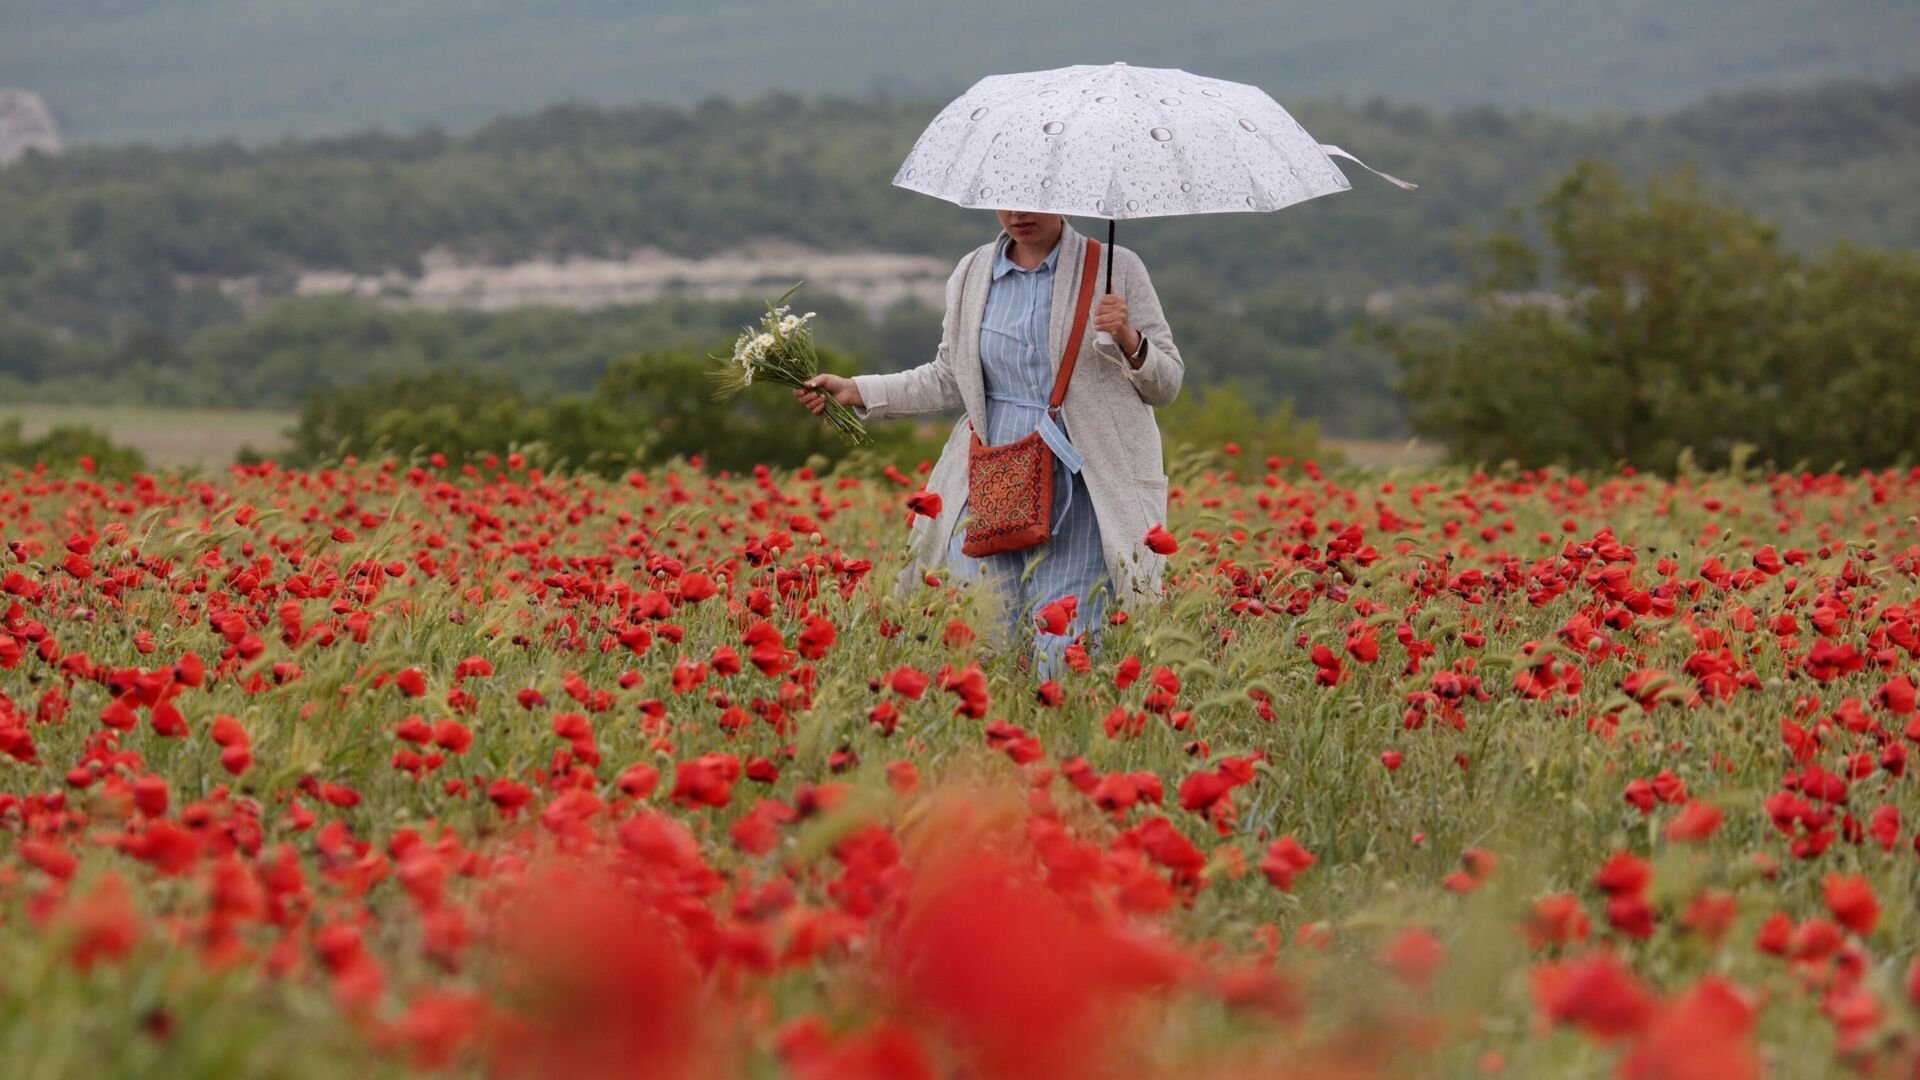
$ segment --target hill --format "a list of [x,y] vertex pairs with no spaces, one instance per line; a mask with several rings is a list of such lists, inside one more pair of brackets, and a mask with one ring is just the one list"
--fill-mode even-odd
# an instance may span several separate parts
[[[253,147],[219,142],[171,149],[82,146],[57,159],[34,157],[0,173],[0,396],[215,406],[296,405],[309,386],[457,363],[500,371],[533,388],[581,391],[617,356],[653,343],[714,348],[792,277],[732,300],[691,290],[659,303],[577,312],[534,307],[492,312],[391,311],[371,299],[293,296],[299,283],[329,274],[385,288],[453,258],[480,265],[580,256],[615,260],[649,248],[692,260],[774,243],[845,254],[876,253],[947,261],[987,235],[991,218],[890,187],[890,175],[937,104],[768,96],[751,101],[605,109],[575,105],[494,121],[470,133],[364,134]],[[1461,241],[1497,228],[1577,159],[1606,158],[1634,173],[1694,163],[1710,190],[1771,220],[1803,252],[1845,240],[1876,247],[1920,247],[1920,207],[1909,196],[1920,167],[1920,80],[1724,96],[1661,115],[1569,116],[1479,108],[1445,111],[1387,103],[1304,102],[1295,110],[1310,130],[1424,186],[1407,194],[1359,174],[1354,191],[1257,218],[1234,215],[1129,223],[1122,240],[1145,255],[1202,379],[1236,378],[1260,401],[1292,400],[1336,435],[1392,435],[1400,424],[1391,363],[1354,339],[1351,326],[1363,310],[1447,302],[1473,270]],[[818,302],[831,343],[882,369],[918,362],[933,337],[936,313],[910,304],[871,318],[855,304]]]
[[1122,0],[1041,4],[1026,0],[980,0],[964,5],[903,5],[891,0],[649,0],[642,4],[579,0],[527,5],[500,0],[144,0],[140,3],[0,1],[0,74],[42,93],[73,142],[170,141],[232,136],[255,141],[365,129],[471,128],[496,115],[555,100],[617,105],[643,100],[690,104],[711,96],[750,97],[767,90],[941,99],[991,72],[1126,60],[1137,65],[1178,67],[1261,85],[1283,101],[1376,95],[1438,107],[1483,104],[1568,111],[1668,109],[1726,89],[1803,86],[1831,78],[1894,78],[1919,71],[1920,6],[1904,3],[1809,4],[1794,0],[1617,0],[1604,4],[1544,4],[1523,0],[1460,0],[1442,5],[1385,0],[1279,5],[1253,0]]

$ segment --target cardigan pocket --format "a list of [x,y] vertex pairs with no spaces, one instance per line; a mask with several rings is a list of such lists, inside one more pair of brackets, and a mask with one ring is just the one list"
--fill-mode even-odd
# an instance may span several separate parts
[[1169,481],[1165,475],[1155,477],[1147,477],[1135,478],[1132,483],[1139,504],[1146,513],[1148,523],[1164,523],[1166,513]]

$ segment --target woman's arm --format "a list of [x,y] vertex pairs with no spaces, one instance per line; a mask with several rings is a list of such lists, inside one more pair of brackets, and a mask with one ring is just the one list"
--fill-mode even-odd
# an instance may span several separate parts
[[1096,351],[1123,367],[1140,398],[1148,405],[1158,408],[1168,406],[1176,399],[1184,377],[1184,365],[1155,291],[1142,261],[1131,250],[1120,248],[1114,252],[1114,290],[1125,302],[1128,319],[1133,329],[1147,339],[1147,354],[1137,367],[1125,356],[1119,345],[1111,346],[1096,343]]
[[864,408],[859,414],[864,419],[879,419],[955,409],[964,405],[952,368],[953,336],[958,324],[962,285],[975,256],[970,255],[960,261],[947,283],[940,343],[932,361],[899,373],[855,376],[852,382]]

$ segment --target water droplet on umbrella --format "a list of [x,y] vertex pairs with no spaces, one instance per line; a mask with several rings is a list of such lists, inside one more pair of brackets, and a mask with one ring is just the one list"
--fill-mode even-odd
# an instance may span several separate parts
[[[984,199],[991,196],[994,190],[990,187],[982,187],[980,190],[980,197]],[[1252,203],[1250,199],[1248,203]]]
[[1040,182],[1040,187],[1043,189],[1050,189],[1052,182],[1052,178],[1042,178]]
[[1095,204],[1095,208],[1097,212],[1104,214],[1107,208],[1105,200],[1097,200]]
[[1056,135],[1061,133],[1064,129],[1064,123],[1057,121],[1049,121],[1043,125],[1043,132],[1048,135]]
[[1174,97],[1167,97],[1159,100],[1161,104],[1169,106],[1177,106],[1181,104],[1181,99]]
[[1245,204],[1249,207],[1255,207],[1255,200],[1253,196],[1250,195],[1245,198]]
[[1246,131],[1251,132],[1257,131],[1257,126],[1251,121],[1243,118],[1238,121],[1239,125]]
[[1163,127],[1156,127],[1150,130],[1150,135],[1152,139],[1158,142],[1167,142],[1171,140],[1173,136],[1172,132],[1168,129]]
[[1040,91],[1038,96],[1051,96],[1056,95],[1059,91],[1056,89],[1049,88]]
[[1103,95],[1095,98],[1097,103],[1113,103],[1117,100],[1115,97],[1108,95]]
[[1138,207],[1137,201],[1133,200],[1128,200],[1126,205],[1129,212],[1137,211]]
[[988,114],[989,109],[983,106],[975,109],[971,114],[970,119],[976,121],[980,120]]
[[1182,182],[1180,186],[1182,192],[1192,192],[1192,184],[1189,182]]
[[911,180],[915,174],[915,170],[909,167],[903,174],[903,179]]
[[1208,88],[1202,90],[1202,94],[1205,96],[1217,98],[1223,96],[1221,92],[1214,89]]

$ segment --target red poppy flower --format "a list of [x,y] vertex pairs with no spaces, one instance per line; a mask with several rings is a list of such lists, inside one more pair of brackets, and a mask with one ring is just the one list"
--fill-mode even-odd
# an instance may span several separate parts
[[1738,912],[1737,902],[1732,895],[1715,890],[1706,890],[1692,898],[1680,919],[1681,928],[1699,935],[1717,947],[1731,926]]
[[1628,852],[1622,851],[1613,855],[1596,874],[1594,881],[1596,887],[1612,896],[1639,896],[1651,881],[1652,868],[1649,864]]
[[1465,850],[1461,857],[1461,868],[1449,874],[1443,881],[1443,886],[1450,891],[1461,893],[1473,892],[1490,880],[1499,862],[1497,855],[1482,848],[1473,847]]
[[1719,829],[1724,819],[1724,813],[1717,808],[1703,802],[1691,801],[1668,824],[1664,834],[1669,841],[1703,841],[1711,838]]
[[419,697],[425,694],[427,686],[424,674],[418,667],[408,667],[393,677],[394,683],[406,697]]
[[60,921],[71,934],[68,954],[76,967],[84,973],[104,961],[119,961],[130,955],[139,940],[140,930],[129,887],[120,875],[109,872],[95,881],[88,892],[70,904],[61,915]]
[[954,672],[947,668],[942,669],[941,688],[959,698],[959,703],[955,708],[955,715],[961,715],[977,719],[985,717],[990,703],[985,674],[977,662],[958,672]]
[[1315,684],[1326,688],[1336,686],[1344,681],[1346,674],[1342,662],[1332,649],[1322,643],[1313,647],[1310,657],[1316,669]]
[[1863,876],[1830,873],[1825,879],[1823,886],[1823,898],[1828,909],[1841,924],[1861,935],[1871,934],[1877,924],[1880,913],[1880,905],[1870,885]]
[[1874,694],[1877,705],[1897,715],[1907,715],[1915,712],[1917,699],[1920,699],[1920,691],[1909,674],[1901,674],[1883,684]]
[[1035,616],[1040,632],[1052,635],[1064,635],[1078,614],[1078,596],[1069,595],[1045,604],[1037,610]]
[[532,800],[534,792],[524,785],[511,780],[499,779],[489,784],[486,790],[487,798],[504,814],[510,817]]
[[1751,1043],[1755,1011],[1734,986],[1720,976],[1706,976],[1675,1003],[1659,1011],[1630,1052],[1619,1064],[1619,1075],[1625,1080],[1666,1080],[1670,1078],[1713,1078],[1717,1080],[1756,1080],[1764,1074],[1759,1054]]
[[1422,928],[1410,928],[1400,933],[1385,946],[1380,955],[1380,963],[1411,988],[1423,991],[1429,986],[1446,959],[1446,950],[1432,934]]
[[1526,931],[1531,947],[1537,949],[1552,945],[1563,945],[1586,941],[1590,928],[1590,921],[1578,898],[1571,894],[1559,894],[1542,898],[1535,902],[1526,924]]
[[724,808],[731,802],[732,786],[742,773],[739,758],[729,754],[712,753],[677,764],[672,797],[678,804],[691,808],[704,807]]
[[1603,952],[1563,963],[1536,967],[1532,973],[1533,995],[1538,1007],[1554,1022],[1576,1025],[1596,1039],[1611,1040],[1640,1032],[1659,1014],[1654,999],[1641,982],[1612,954]]
[[697,572],[692,572],[680,576],[677,596],[681,602],[697,604],[718,594],[718,587],[712,578],[705,574]]
[[937,518],[943,510],[943,500],[939,494],[929,491],[921,491],[908,496],[907,505],[913,514],[929,518]]
[[636,762],[622,771],[616,783],[617,788],[628,798],[636,800],[644,800],[651,797],[657,786],[660,776],[659,770],[650,764],[642,762]]
[[1317,862],[1317,857],[1305,849],[1291,836],[1285,836],[1274,842],[1263,857],[1259,867],[1271,885],[1283,891],[1290,891],[1295,876]]

